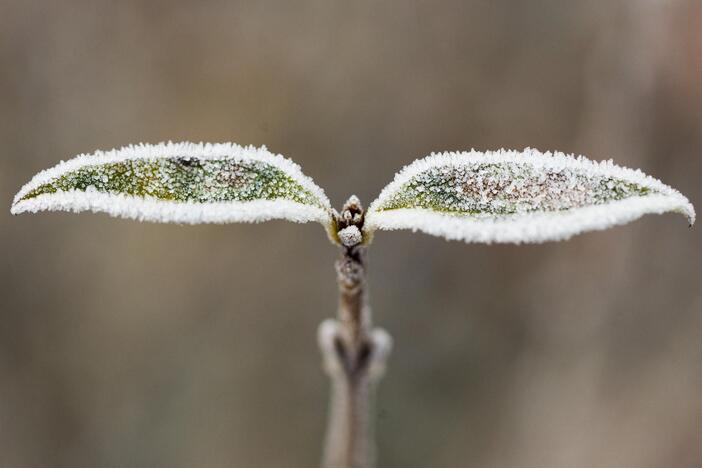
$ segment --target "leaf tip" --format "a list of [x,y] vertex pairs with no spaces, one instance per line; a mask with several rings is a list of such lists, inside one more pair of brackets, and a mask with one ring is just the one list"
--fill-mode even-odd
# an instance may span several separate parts
[[11,204],[10,209],[10,213],[13,215],[17,215],[22,213],[25,211],[22,207],[23,203],[22,203],[24,195],[24,189],[15,195]]
[[692,228],[696,221],[696,211],[692,203],[683,194],[676,190],[672,189],[670,195],[677,203],[677,207],[670,209],[671,212],[678,213],[686,217],[689,227]]
[[29,212],[35,212],[37,211],[36,207],[32,205],[31,200],[26,199],[22,197],[22,198],[17,197],[11,205],[10,210],[11,215],[15,216]]
[[694,206],[688,201],[687,202],[680,213],[686,216],[689,224],[689,226],[691,229],[694,225],[696,221],[696,214]]

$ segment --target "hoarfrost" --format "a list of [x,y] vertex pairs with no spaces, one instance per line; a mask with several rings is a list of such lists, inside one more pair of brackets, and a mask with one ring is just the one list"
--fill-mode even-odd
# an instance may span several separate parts
[[369,234],[374,230],[413,229],[450,239],[485,243],[500,242],[509,243],[540,242],[565,239],[585,231],[602,229],[634,220],[647,213],[679,212],[687,216],[691,225],[695,221],[695,212],[689,201],[677,191],[638,171],[619,167],[611,161],[596,162],[559,153],[544,153],[531,149],[520,151],[441,153],[416,161],[402,170],[369,207],[365,228]]
[[363,239],[362,233],[355,224],[342,229],[338,232],[338,236],[341,242],[341,244],[347,247],[352,247],[361,243]]
[[207,223],[256,222],[272,219],[285,219],[298,222],[317,221],[325,226],[332,241],[353,244],[371,238],[374,230],[409,229],[468,242],[494,242],[517,243],[565,239],[585,231],[602,229],[636,219],[647,213],[678,212],[687,216],[691,225],[695,220],[695,209],[683,195],[640,171],[618,167],[610,161],[596,162],[559,153],[542,153],[536,150],[450,153],[433,154],[404,168],[369,207],[364,220],[361,214],[344,211],[345,223],[359,225],[338,233],[334,212],[324,192],[291,161],[264,148],[242,147],[234,144],[170,143],[139,145],[77,157],[38,174],[16,194],[11,210],[13,214],[49,210],[106,212],[111,215],[141,220],[192,224]]
[[16,194],[11,210],[13,214],[49,210],[106,212],[111,215],[147,221],[172,222],[191,224],[206,223],[257,222],[272,219],[285,219],[298,222],[317,221],[331,229],[331,206],[324,192],[302,173],[299,166],[279,155],[272,154],[265,148],[243,147],[233,144],[169,143],[154,145],[143,144],[110,151],[79,156],[38,174]]

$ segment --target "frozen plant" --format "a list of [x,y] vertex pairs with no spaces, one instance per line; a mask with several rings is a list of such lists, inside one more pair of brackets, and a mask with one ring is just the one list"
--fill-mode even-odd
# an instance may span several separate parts
[[565,239],[582,232],[602,229],[632,221],[648,213],[678,212],[686,216],[691,226],[695,220],[695,209],[681,193],[640,171],[619,167],[610,161],[596,162],[559,153],[542,153],[536,150],[450,153],[433,154],[404,168],[365,211],[357,197],[351,195],[339,213],[333,209],[323,190],[302,173],[298,165],[265,149],[227,144],[170,143],[130,146],[122,149],[79,156],[36,175],[15,197],[11,210],[13,214],[50,210],[102,212],[135,220],[194,224],[205,223],[256,222],[274,219],[322,223],[331,242],[339,246],[341,253],[336,265],[339,294],[338,318],[323,321],[317,333],[325,369],[331,379],[332,393],[326,441],[322,464],[326,468],[368,468],[374,460],[369,411],[374,384],[383,374],[392,341],[386,332],[372,327],[366,287],[366,251],[377,230],[411,229],[466,242],[495,243],[533,243]]

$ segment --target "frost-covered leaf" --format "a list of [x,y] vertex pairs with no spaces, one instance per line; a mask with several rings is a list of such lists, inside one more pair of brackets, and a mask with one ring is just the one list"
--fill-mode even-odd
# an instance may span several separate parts
[[150,221],[194,224],[203,223],[256,222],[272,219],[285,219],[297,222],[318,221],[331,230],[331,206],[323,191],[301,172],[299,166],[279,155],[272,154],[265,148],[243,147],[233,144],[165,143],[167,144],[130,146],[121,149],[79,156],[38,174],[16,194],[11,210],[13,214],[51,210],[104,212],[114,216]]
[[497,242],[510,243],[539,242],[564,239],[585,231],[602,229],[634,220],[648,213],[677,212],[686,215],[691,225],[695,219],[694,208],[686,198],[677,191],[639,171],[618,167],[610,161],[594,162],[582,157],[567,156],[561,153],[542,153],[530,148],[523,151],[469,152],[433,154],[404,168],[371,205],[366,216],[365,230],[371,234],[374,230],[413,229],[450,239],[488,243]]

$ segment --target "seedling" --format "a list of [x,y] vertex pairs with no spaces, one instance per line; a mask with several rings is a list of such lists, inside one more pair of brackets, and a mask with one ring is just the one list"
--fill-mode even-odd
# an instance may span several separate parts
[[122,149],[79,156],[36,175],[15,197],[11,210],[13,214],[51,210],[100,212],[135,220],[189,224],[245,222],[258,222],[274,219],[322,223],[331,242],[339,246],[341,254],[335,265],[340,295],[337,318],[324,321],[317,332],[325,369],[331,380],[332,393],[326,442],[322,464],[326,468],[364,468],[373,465],[374,457],[369,414],[369,403],[377,380],[383,375],[392,340],[384,330],[373,328],[366,287],[366,251],[376,231],[402,229],[418,230],[448,239],[482,243],[535,243],[565,239],[582,232],[602,229],[632,221],[648,213],[678,212],[686,216],[691,226],[695,220],[695,209],[681,193],[640,171],[619,167],[610,161],[597,163],[584,158],[534,150],[432,154],[405,167],[365,211],[357,197],[351,195],[340,212],[334,210],[325,194],[296,164],[265,149],[227,144],[168,144],[128,146]]

